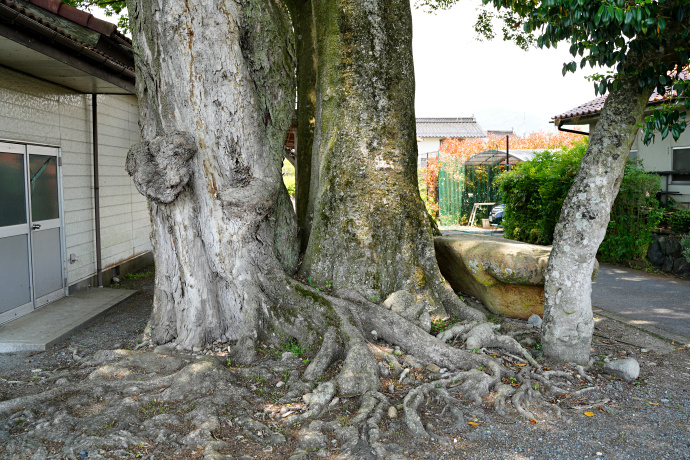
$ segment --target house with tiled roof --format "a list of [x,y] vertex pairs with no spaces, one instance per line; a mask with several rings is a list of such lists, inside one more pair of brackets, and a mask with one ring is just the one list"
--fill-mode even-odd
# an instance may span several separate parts
[[139,141],[138,107],[134,89],[135,79],[132,41],[117,30],[116,26],[56,0],[0,0],[0,198],[0,323],[7,322],[82,288],[106,284],[114,274],[150,260],[149,221],[146,201],[137,191],[124,169],[126,155],[131,145]]
[[474,116],[470,117],[452,118],[416,118],[416,124],[418,151],[418,166],[425,167],[427,158],[434,158],[439,150],[444,139],[451,138],[457,138],[461,139],[470,138],[479,138],[486,137],[487,133],[477,122]]
[[[643,141],[643,130],[640,130],[631,148],[630,157],[640,159],[645,171],[657,173],[661,178],[661,188],[659,194],[663,203],[670,197],[682,206],[690,208],[690,130],[686,130],[681,136],[678,141],[674,141],[672,135],[663,140],[658,132],[653,143],[647,146]],[[592,132],[598,120],[607,96],[602,96],[553,117],[552,121],[559,130],[569,131],[573,128],[585,126]],[[647,108],[650,112],[656,106],[665,101],[664,97],[655,91],[650,97]]]

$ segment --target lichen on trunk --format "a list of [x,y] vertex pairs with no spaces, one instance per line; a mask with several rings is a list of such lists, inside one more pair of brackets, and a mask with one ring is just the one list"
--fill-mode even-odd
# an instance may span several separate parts
[[553,247],[546,273],[544,322],[542,328],[542,343],[545,356],[554,360],[588,364],[594,324],[591,303],[591,279],[597,251],[604,237],[610,218],[611,207],[617,194],[631,147],[641,122],[651,89],[639,90],[636,77],[623,80],[620,88],[611,91],[602,110],[600,119],[590,136],[589,146],[573,184],[564,202],[559,220],[554,232]]

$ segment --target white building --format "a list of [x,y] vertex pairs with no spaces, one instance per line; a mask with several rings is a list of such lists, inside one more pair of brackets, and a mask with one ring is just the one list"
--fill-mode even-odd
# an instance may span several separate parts
[[435,158],[444,139],[451,138],[465,139],[466,138],[482,138],[487,136],[486,131],[481,128],[474,117],[465,117],[463,118],[417,118],[416,123],[418,150],[418,167],[425,167],[427,158]]
[[[669,196],[683,207],[690,208],[690,130],[686,130],[676,142],[671,135],[662,141],[660,133],[656,133],[654,142],[648,146],[643,143],[643,131],[640,129],[631,149],[630,157],[640,159],[645,170],[649,172],[655,172],[661,176],[661,189],[660,193],[662,202]],[[561,131],[564,126],[589,126],[589,132],[592,132],[598,120],[606,98],[602,96],[554,117],[553,122]],[[655,91],[650,98],[648,107],[651,111],[654,107],[665,99]]]
[[137,99],[134,95],[134,70],[131,41],[118,32],[115,26],[55,0],[2,0],[0,9],[0,323],[16,318],[80,288],[98,285],[98,275],[106,285],[113,275],[150,261],[149,220],[146,201],[137,191],[125,170],[125,159],[130,146],[139,140]]

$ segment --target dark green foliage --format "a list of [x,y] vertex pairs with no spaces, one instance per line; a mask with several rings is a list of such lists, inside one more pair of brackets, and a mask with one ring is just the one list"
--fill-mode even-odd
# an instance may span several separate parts
[[[522,163],[514,170],[500,176],[498,180],[506,207],[506,215],[504,223],[505,234],[507,238],[530,243],[548,245],[552,244],[554,230],[560,216],[560,211],[587,148],[587,143],[583,142],[570,150],[538,153],[534,159]],[[651,241],[651,234],[658,224],[661,216],[655,193],[659,187],[658,176],[647,174],[636,162],[628,162],[618,196],[612,208],[611,218],[606,235],[599,249],[601,256],[606,260],[614,261],[643,258]]]
[[611,211],[611,219],[608,226],[606,235],[599,249],[602,259],[608,261],[615,261],[644,258],[651,240],[651,236],[658,225],[662,215],[658,201],[655,196],[660,184],[659,176],[647,174],[636,161],[627,163],[620,189]]
[[675,211],[670,218],[670,225],[671,229],[675,234],[679,234],[686,233],[690,232],[690,210],[681,209]]
[[497,179],[505,205],[504,234],[508,238],[535,244],[551,245],[554,229],[559,217],[563,202],[578,170],[587,148],[586,140],[570,150],[553,152],[549,151],[537,153],[534,159],[521,163],[516,169],[500,175]]

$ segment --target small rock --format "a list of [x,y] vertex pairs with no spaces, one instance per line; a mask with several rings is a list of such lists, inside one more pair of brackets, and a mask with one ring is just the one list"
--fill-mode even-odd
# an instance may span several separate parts
[[603,370],[606,373],[615,377],[621,378],[627,381],[631,381],[637,379],[639,376],[640,369],[639,364],[634,358],[626,358],[605,363]]
[[532,325],[537,328],[541,328],[542,323],[542,319],[539,315],[535,314],[532,314],[528,319],[528,324]]
[[198,353],[202,351],[202,348],[200,347],[196,347],[196,346],[192,348],[192,350],[194,353]]
[[172,350],[171,346],[165,345],[158,345],[160,346],[155,347],[153,351],[153,353],[158,354],[169,354]]
[[390,419],[394,419],[397,418],[398,414],[398,412],[395,406],[390,406],[387,414]]
[[117,284],[119,284],[121,281],[119,277],[112,277],[112,283]]
[[282,381],[280,381],[276,383],[276,387],[279,388],[283,387],[286,384]]
[[659,400],[663,403],[667,403],[671,401],[670,400],[665,398],[663,398]]
[[432,363],[428,365],[427,364],[426,369],[433,373],[436,373],[440,372],[441,368],[435,364]]
[[329,404],[329,408],[333,409],[334,408],[339,404],[340,400],[338,397],[335,397]]
[[313,394],[314,393],[307,393],[302,396],[302,398],[303,402],[308,405],[310,404]]
[[645,348],[641,348],[640,351],[642,353],[647,353],[648,351],[649,350]]
[[286,360],[296,358],[296,356],[294,353],[290,352],[284,352],[281,356],[281,360],[285,361]]
[[392,384],[391,383],[388,387],[388,391],[391,393],[394,393],[395,391],[395,386]]

